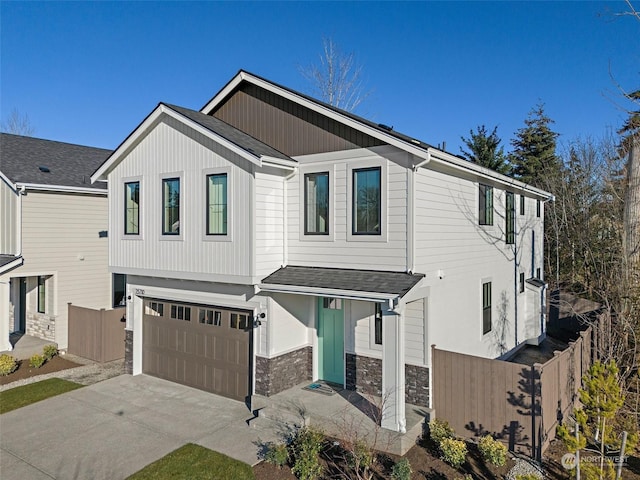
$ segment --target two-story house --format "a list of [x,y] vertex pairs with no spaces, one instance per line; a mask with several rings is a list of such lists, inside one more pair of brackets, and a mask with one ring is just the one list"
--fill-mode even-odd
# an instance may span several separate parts
[[[108,228],[107,189],[104,182],[92,184],[90,174],[112,153],[108,150],[3,133],[0,136],[0,351],[13,350],[9,335],[15,332],[35,336],[56,343],[60,349],[66,349],[68,338],[68,303],[97,308],[112,307],[112,277],[108,270]],[[120,289],[124,292],[124,277],[116,278],[115,283],[122,282]]]
[[199,111],[160,103],[94,174],[91,180],[109,180],[110,271],[127,276],[127,334],[132,374],[147,373],[243,401],[255,393],[268,396],[306,381],[319,379],[387,397],[382,426],[395,431],[405,430],[405,403],[430,406],[430,346],[491,358],[505,355],[525,342],[537,342],[543,335],[543,204],[550,194],[474,164],[382,125],[376,124],[242,70]]

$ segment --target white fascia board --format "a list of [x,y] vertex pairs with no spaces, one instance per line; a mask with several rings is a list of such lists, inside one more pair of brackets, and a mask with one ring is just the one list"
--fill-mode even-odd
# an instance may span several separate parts
[[0,179],[7,183],[7,184],[16,194],[18,189],[16,184],[15,184],[4,174],[0,171]]
[[290,171],[294,171],[298,166],[298,162],[292,160],[288,160],[270,156],[265,155],[261,155],[260,158],[263,165],[274,166],[272,167],[281,168]]
[[162,115],[169,116],[218,143],[254,164],[261,166],[261,162],[260,158],[241,148],[232,142],[206,128],[163,104],[159,104],[156,108],[134,131],[112,154],[106,162],[101,165],[91,177],[91,181],[106,180],[108,174],[120,161],[125,153],[159,120]]
[[24,263],[24,259],[20,256],[11,262],[0,267],[0,274],[3,274],[15,268],[20,266]]
[[259,284],[257,287],[262,291],[281,293],[285,293],[314,296],[332,297],[355,300],[372,301],[378,302],[394,300],[399,296],[396,294],[388,294],[373,292],[363,292],[350,290],[328,289],[315,287],[297,286],[274,284]]
[[34,183],[17,183],[16,187],[23,187],[27,190],[36,191],[49,191],[54,192],[75,193],[99,195],[107,195],[108,189],[83,187],[75,187],[60,185],[32,184]]

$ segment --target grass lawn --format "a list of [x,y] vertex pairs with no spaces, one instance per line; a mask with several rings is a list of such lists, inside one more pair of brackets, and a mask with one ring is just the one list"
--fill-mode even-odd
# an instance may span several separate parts
[[57,378],[53,378],[18,387],[0,392],[0,414],[5,413],[60,394],[65,393],[83,387],[83,385]]
[[201,446],[189,443],[175,450],[164,457],[148,465],[128,478],[127,480],[135,480],[168,479],[176,480],[197,479],[238,480],[254,480],[254,475],[252,469],[249,465]]

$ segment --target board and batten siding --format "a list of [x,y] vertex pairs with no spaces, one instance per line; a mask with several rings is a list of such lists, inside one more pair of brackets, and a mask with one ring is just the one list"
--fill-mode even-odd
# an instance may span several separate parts
[[284,180],[281,172],[269,172],[266,168],[255,172],[256,192],[256,227],[255,249],[256,275],[260,277],[265,277],[282,266],[284,262]]
[[[109,177],[111,218],[110,223],[110,244],[111,266],[112,270],[126,272],[128,267],[139,273],[147,269],[150,276],[162,276],[164,271],[168,277],[201,279],[206,275],[216,274],[229,276],[248,277],[252,275],[253,259],[252,243],[253,233],[251,204],[253,197],[252,167],[246,160],[171,118],[164,117],[126,156]],[[228,238],[205,235],[206,209],[205,178],[208,170],[221,168],[228,170]],[[162,236],[162,177],[181,177],[180,194],[180,237]],[[124,182],[140,180],[140,236],[124,235]]]
[[18,236],[18,211],[19,201],[18,192],[8,185],[4,180],[0,178],[0,254],[8,254],[10,255],[19,253]]

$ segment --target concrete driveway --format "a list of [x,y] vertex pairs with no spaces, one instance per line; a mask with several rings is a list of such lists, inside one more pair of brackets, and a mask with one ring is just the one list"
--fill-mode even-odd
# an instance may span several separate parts
[[247,427],[246,419],[252,417],[244,404],[208,393],[152,377],[123,375],[4,414],[0,416],[0,476],[3,480],[60,479],[102,479],[115,480],[122,479],[188,442],[196,443],[251,464],[256,463],[260,443],[278,439],[278,425],[262,417]]

